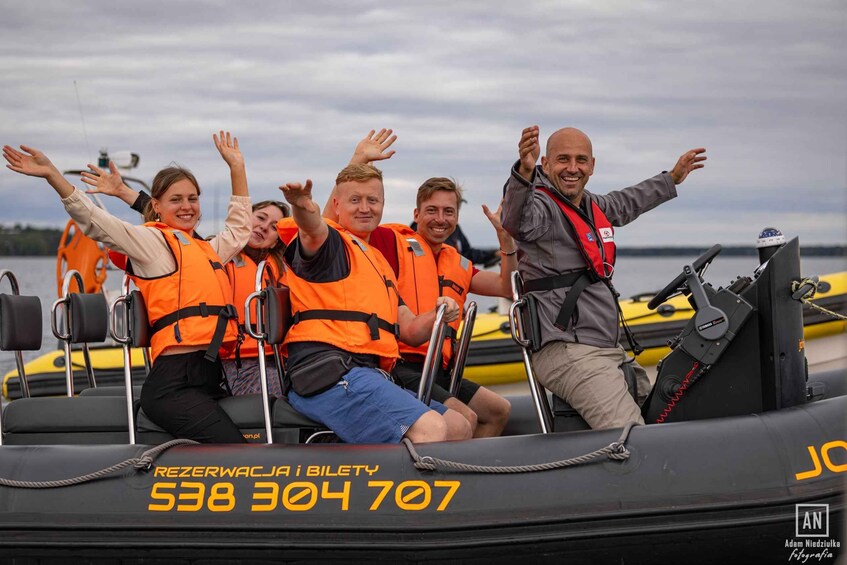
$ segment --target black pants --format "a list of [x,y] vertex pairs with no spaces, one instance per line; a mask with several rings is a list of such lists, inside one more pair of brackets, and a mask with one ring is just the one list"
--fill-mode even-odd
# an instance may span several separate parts
[[185,438],[208,443],[242,443],[246,441],[238,428],[216,401],[228,395],[222,388],[222,367],[220,361],[210,362],[204,359],[205,350],[177,355],[159,355],[155,361],[141,391],[141,407],[150,419],[176,438]]

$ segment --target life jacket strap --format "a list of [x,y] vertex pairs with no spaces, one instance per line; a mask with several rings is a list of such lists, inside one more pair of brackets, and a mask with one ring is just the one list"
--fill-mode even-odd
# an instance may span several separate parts
[[399,328],[399,324],[393,324],[385,320],[380,318],[374,313],[368,313],[356,311],[336,310],[322,310],[317,309],[298,312],[294,315],[292,321],[294,325],[307,320],[331,320],[361,322],[367,324],[370,331],[372,341],[380,339],[379,329],[391,333],[395,338],[399,338],[400,333]]
[[[151,335],[181,320],[192,317],[202,317],[217,316],[218,319],[212,339],[206,352],[205,359],[214,362],[218,356],[218,351],[222,344],[226,331],[227,324],[230,319],[237,319],[238,313],[233,305],[208,305],[204,302],[194,306],[189,306],[170,313],[157,320],[151,327]],[[178,342],[182,341],[177,325],[174,330]]]
[[555,326],[562,331],[566,331],[575,309],[577,301],[583,290],[593,282],[591,272],[587,269],[525,281],[524,286],[524,292],[547,291],[559,288],[569,288],[564,301],[554,322]]

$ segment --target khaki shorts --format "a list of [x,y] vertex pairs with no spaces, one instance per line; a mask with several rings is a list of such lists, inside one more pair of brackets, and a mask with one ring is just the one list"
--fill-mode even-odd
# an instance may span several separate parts
[[601,348],[583,344],[560,342],[550,342],[532,356],[533,370],[538,381],[547,389],[567,402],[582,416],[592,429],[620,428],[631,422],[644,423],[639,406],[643,403],[651,389],[651,384],[643,368],[633,361],[638,391],[638,404],[634,401],[628,390],[620,365],[628,358],[624,348]]

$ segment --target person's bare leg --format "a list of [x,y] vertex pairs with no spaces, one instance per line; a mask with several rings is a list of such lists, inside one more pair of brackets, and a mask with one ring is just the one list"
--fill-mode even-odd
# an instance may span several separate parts
[[471,434],[474,435],[478,422],[478,416],[474,411],[461,401],[454,397],[450,397],[443,403],[446,407],[459,413],[470,423],[471,429]]
[[481,386],[471,399],[468,407],[477,415],[478,421],[473,437],[496,437],[500,435],[507,424],[511,411],[511,405],[509,401],[501,396]]
[[414,443],[422,443],[442,441],[447,440],[448,425],[445,419],[435,411],[431,410],[419,417],[409,429],[404,436],[409,439]]
[[447,425],[447,440],[450,441],[469,439],[473,437],[473,430],[470,423],[466,417],[457,411],[448,409],[442,417],[445,421]]

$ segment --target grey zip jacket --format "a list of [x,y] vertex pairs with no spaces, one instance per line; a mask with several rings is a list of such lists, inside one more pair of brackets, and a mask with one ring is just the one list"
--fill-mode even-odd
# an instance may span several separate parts
[[[532,187],[544,186],[553,192],[557,192],[540,166],[536,167],[533,180],[529,183],[519,175],[516,162],[504,187],[505,196],[502,215],[502,226],[516,240],[518,247],[518,268],[525,281],[587,268],[571,228],[563,213],[551,198]],[[596,282],[586,287],[578,299],[573,320],[566,332],[553,325],[568,289],[564,288],[536,292],[541,331],[541,347],[552,341],[576,342],[603,348],[617,347],[619,336],[617,301],[604,282]],[[677,196],[676,186],[668,173],[664,172],[635,185],[603,195],[592,194],[585,190],[581,207],[590,211],[589,201],[595,202],[615,227],[626,225],[642,214]]]

